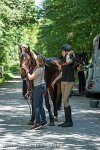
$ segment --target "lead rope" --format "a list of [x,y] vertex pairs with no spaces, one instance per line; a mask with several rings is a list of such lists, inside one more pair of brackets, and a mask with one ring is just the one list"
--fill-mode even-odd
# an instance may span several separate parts
[[[29,102],[29,92],[31,91],[28,90],[26,94],[25,95],[25,99],[29,107],[30,113],[30,117],[32,115],[31,111],[32,112],[31,104]],[[29,89],[29,86],[27,79],[26,81],[27,85],[28,89]],[[31,102],[31,99],[30,100]]]
[[26,97],[25,99],[29,107],[30,112],[30,116],[33,114],[31,113],[32,111],[31,112],[32,109],[28,99]]

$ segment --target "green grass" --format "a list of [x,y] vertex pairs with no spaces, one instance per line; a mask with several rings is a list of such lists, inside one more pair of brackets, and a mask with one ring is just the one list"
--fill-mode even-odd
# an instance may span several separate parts
[[0,78],[0,85],[4,83],[5,81],[5,79],[4,78]]
[[0,78],[0,85],[4,83],[6,82],[4,81],[7,81],[12,78],[13,78],[15,74],[19,74],[20,70],[19,64],[17,63],[12,64],[14,65],[8,64],[2,64],[1,66],[5,67],[4,68],[3,76],[4,77]]
[[12,73],[8,73],[4,74],[4,79],[7,80],[8,80],[14,77],[14,74]]
[[15,76],[14,75],[13,73],[5,73],[1,79],[0,77],[0,85],[5,83],[5,81],[7,81]]

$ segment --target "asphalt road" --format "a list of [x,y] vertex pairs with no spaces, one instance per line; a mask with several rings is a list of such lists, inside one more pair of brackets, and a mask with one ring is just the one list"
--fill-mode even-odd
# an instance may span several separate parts
[[[69,128],[62,128],[57,126],[58,123],[64,120],[63,108],[63,104],[61,111],[59,111],[58,121],[55,126],[51,127],[52,126],[47,126],[41,130],[30,130],[31,126],[27,125],[27,124],[30,119],[30,111],[26,101],[23,98],[21,92],[22,82],[19,76],[15,76],[17,77],[6,83],[2,86],[0,86],[0,149],[3,150],[7,149],[8,150],[16,150],[14,149],[23,150],[33,150],[37,149],[44,150],[93,150],[100,150],[100,102],[99,104],[99,108],[90,108],[89,103],[89,98],[84,97],[80,96],[73,96],[70,98],[70,102],[72,109],[73,120],[74,126]],[[47,118],[49,122],[48,116],[48,113],[46,109]],[[78,90],[76,89],[74,88],[74,90]]]

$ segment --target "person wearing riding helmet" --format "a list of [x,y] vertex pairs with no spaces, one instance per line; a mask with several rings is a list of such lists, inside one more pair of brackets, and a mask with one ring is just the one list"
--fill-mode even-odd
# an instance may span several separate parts
[[69,97],[71,93],[72,89],[74,85],[74,79],[75,81],[74,74],[74,67],[75,59],[72,49],[71,45],[67,44],[66,44],[61,47],[62,53],[62,57],[63,55],[62,59],[61,72],[57,78],[52,82],[52,86],[54,86],[56,82],[60,79],[61,79],[61,85],[62,97],[64,105],[65,121],[63,123],[59,124],[58,125],[58,126],[63,127],[69,127],[73,126],[72,116],[71,112],[71,108],[69,102]]

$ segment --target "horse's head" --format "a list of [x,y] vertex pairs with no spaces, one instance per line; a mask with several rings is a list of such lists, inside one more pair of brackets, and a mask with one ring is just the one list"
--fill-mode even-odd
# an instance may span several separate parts
[[32,72],[33,68],[35,65],[35,61],[31,54],[30,49],[30,47],[26,45],[23,44],[19,46],[19,52],[20,60],[20,64],[21,70],[20,68],[21,77],[22,79],[26,78],[26,74],[25,65],[27,67],[30,73]]

